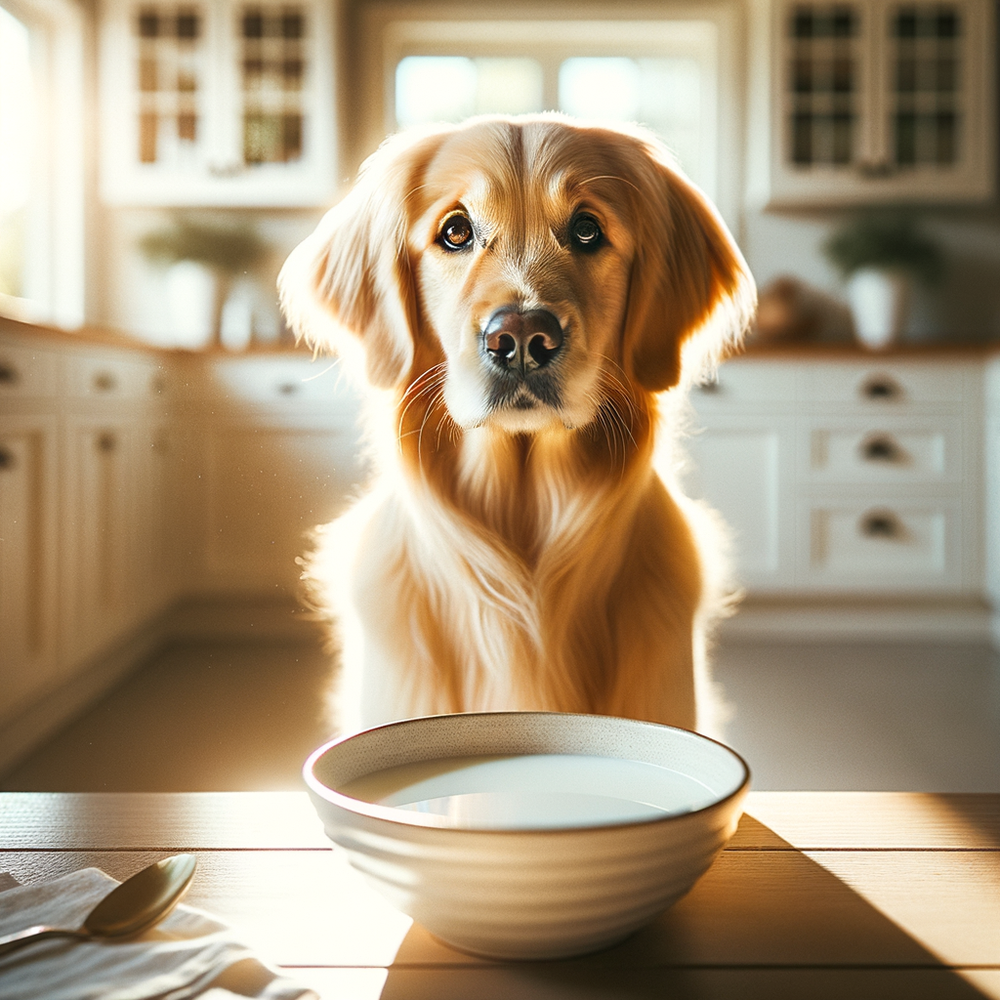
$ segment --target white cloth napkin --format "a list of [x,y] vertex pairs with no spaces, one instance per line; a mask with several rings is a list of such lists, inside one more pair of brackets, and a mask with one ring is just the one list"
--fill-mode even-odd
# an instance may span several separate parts
[[[118,942],[74,941],[65,937],[43,940],[0,957],[0,996],[5,1000],[179,1000],[195,997],[211,1000],[251,997],[261,1000],[319,1000],[316,993],[292,982],[258,959],[246,945],[241,944],[226,925],[204,912],[181,904],[158,926],[137,938]],[[97,868],[87,868],[45,883],[20,886],[5,873],[0,873],[0,936],[38,924],[78,929],[94,905],[119,883]]]

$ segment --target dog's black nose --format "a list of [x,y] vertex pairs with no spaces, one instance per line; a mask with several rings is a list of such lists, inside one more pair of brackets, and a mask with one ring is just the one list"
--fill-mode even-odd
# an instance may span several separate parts
[[523,312],[514,307],[503,307],[493,313],[483,331],[485,349],[493,362],[500,367],[520,370],[524,372],[549,364],[561,349],[564,339],[563,329],[557,317],[546,309],[534,309]]

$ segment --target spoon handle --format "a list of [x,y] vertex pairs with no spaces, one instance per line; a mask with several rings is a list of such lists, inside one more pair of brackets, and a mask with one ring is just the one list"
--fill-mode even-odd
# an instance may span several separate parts
[[36,925],[0,938],[0,955],[13,951],[23,946],[45,938],[60,936],[66,936],[82,940],[91,937],[86,931],[56,928],[43,925]]

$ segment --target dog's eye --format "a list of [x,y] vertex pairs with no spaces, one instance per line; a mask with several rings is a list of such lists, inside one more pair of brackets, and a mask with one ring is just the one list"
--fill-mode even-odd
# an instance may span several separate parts
[[454,214],[447,218],[440,232],[439,242],[447,250],[452,251],[465,249],[470,246],[474,238],[474,232],[470,220],[462,214]]
[[570,232],[571,240],[578,249],[585,250],[594,250],[602,243],[602,232],[597,220],[592,216],[583,214],[574,218],[570,226]]

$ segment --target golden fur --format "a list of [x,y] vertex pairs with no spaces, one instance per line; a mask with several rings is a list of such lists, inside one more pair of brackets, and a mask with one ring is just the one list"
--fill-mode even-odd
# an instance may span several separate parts
[[[533,709],[620,715],[694,728],[705,630],[723,597],[713,582],[716,554],[704,552],[697,510],[653,464],[657,438],[672,399],[743,333],[755,298],[745,264],[713,208],[675,168],[663,148],[645,132],[584,125],[555,115],[486,119],[393,137],[369,160],[356,187],[288,258],[279,281],[289,321],[311,344],[344,354],[380,399],[372,414],[393,416],[375,432],[376,478],[371,491],[335,523],[321,530],[309,574],[341,628],[340,725],[347,729],[407,716],[472,710]],[[563,328],[563,343],[529,379],[487,353],[484,331],[496,309],[547,309]],[[446,237],[462,237],[467,219],[475,234],[458,252]],[[584,217],[600,225],[597,247],[583,245],[593,234]]]

